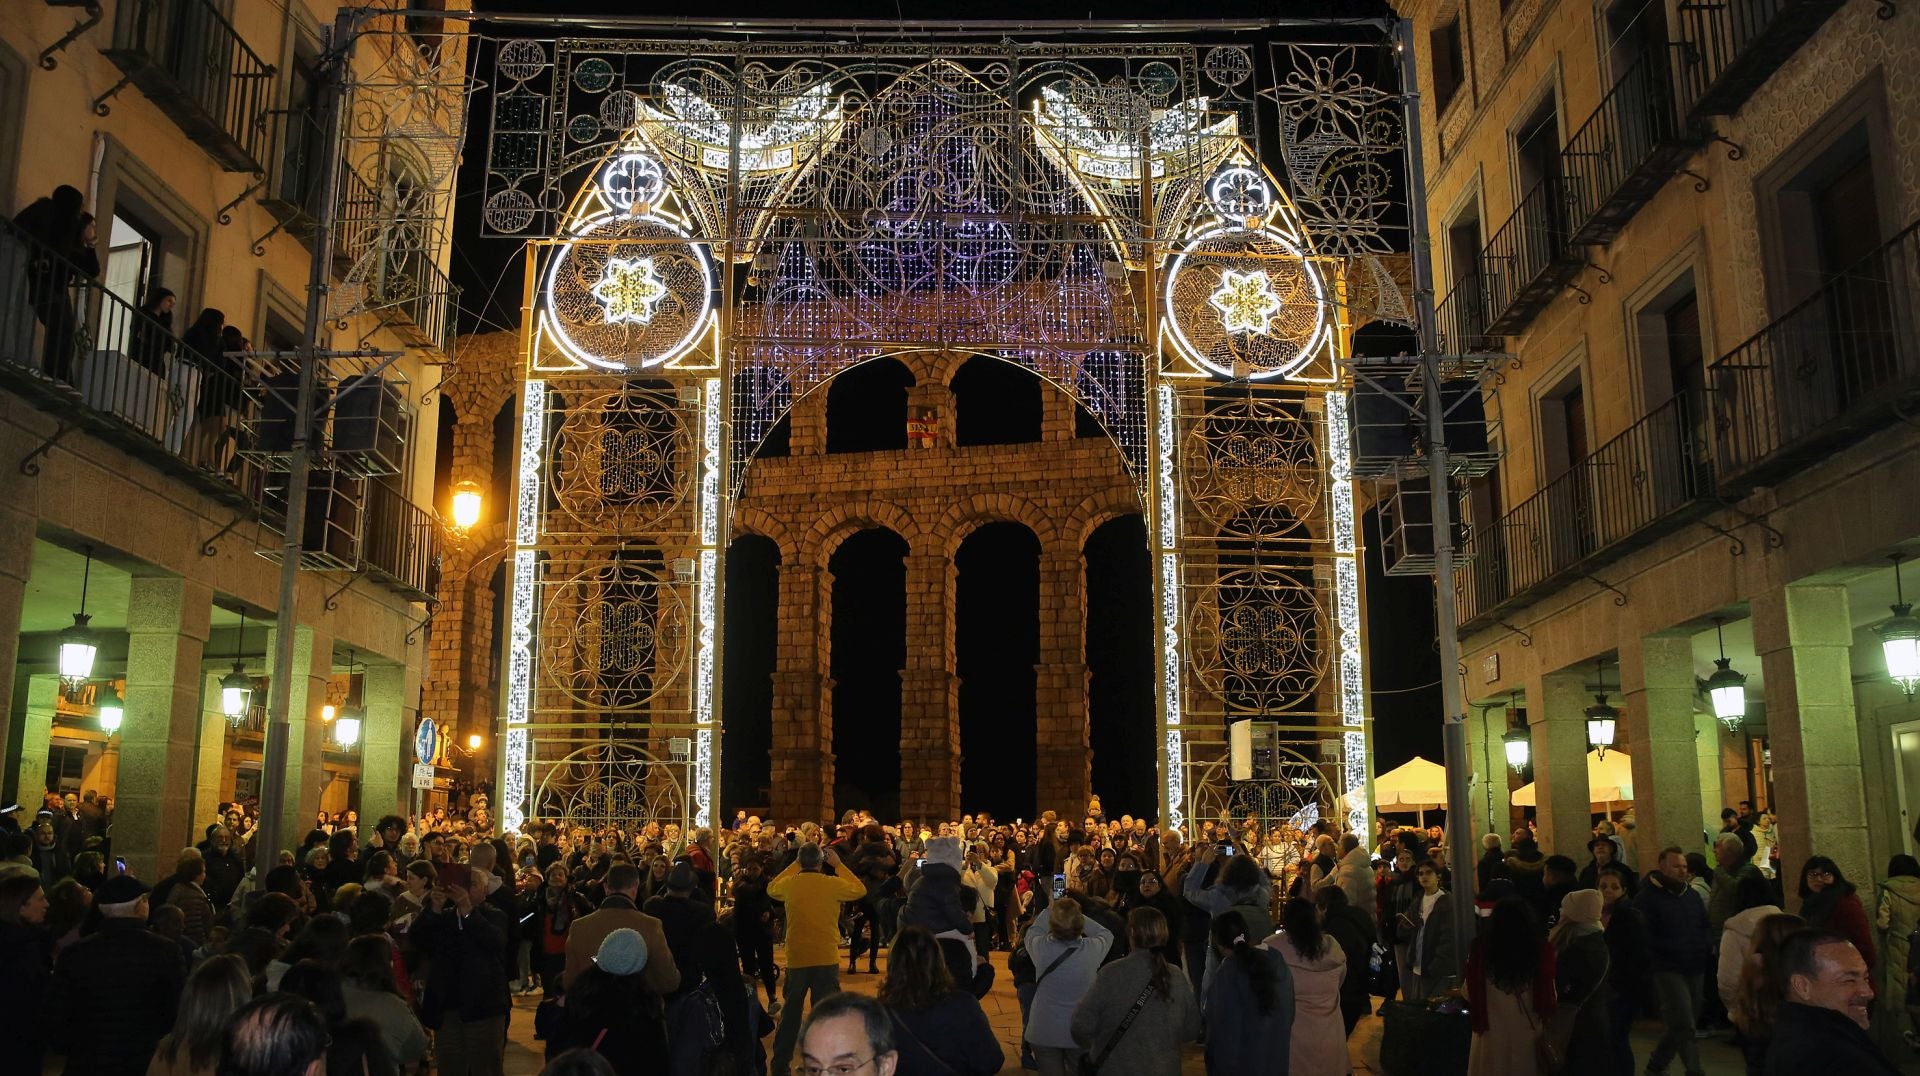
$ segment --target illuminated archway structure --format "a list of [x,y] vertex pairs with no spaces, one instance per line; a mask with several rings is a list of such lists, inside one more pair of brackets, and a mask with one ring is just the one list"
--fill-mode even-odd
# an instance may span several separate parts
[[[1023,365],[1064,389],[1098,418],[1120,448],[1149,524],[1156,592],[1163,820],[1181,826],[1202,804],[1196,774],[1220,772],[1230,721],[1261,720],[1338,774],[1353,825],[1365,823],[1368,725],[1347,396],[1337,362],[1347,334],[1367,320],[1407,316],[1386,259],[1384,161],[1400,151],[1400,101],[1365,82],[1379,46],[1318,49],[1184,43],[800,44],[514,38],[488,42],[495,77],[485,196],[487,231],[528,240],[526,352],[501,778],[503,821],[546,815],[552,769],[591,743],[629,739],[658,759],[684,758],[691,816],[709,822],[718,808],[718,594],[734,496],[761,440],[802,395],[869,357],[925,351],[979,353]],[[1261,152],[1261,130],[1279,131],[1278,179]]]

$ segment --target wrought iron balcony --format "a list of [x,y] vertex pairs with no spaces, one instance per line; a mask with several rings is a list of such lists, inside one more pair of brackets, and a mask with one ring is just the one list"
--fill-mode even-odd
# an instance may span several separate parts
[[113,46],[103,52],[124,74],[123,81],[100,100],[132,81],[168,117],[228,171],[262,173],[268,156],[267,135],[262,120],[272,99],[274,68],[250,48],[211,0],[126,0],[121,6]]
[[1736,493],[1771,483],[1836,448],[1897,421],[1911,421],[1911,408],[1920,386],[1920,221],[1916,221],[1879,249],[1848,268],[1710,366],[1717,451],[1724,480]]
[[366,479],[365,521],[361,547],[361,563],[380,579],[417,601],[431,600],[439,582],[440,559],[438,540],[441,525],[433,513],[407,499],[403,492],[386,478]]
[[90,272],[6,221],[0,221],[0,379],[35,405],[58,415],[65,427],[78,426],[225,501],[245,506],[258,474],[234,452],[242,397],[237,364],[222,356],[198,355],[167,327],[105,288]]
[[1700,141],[1681,117],[1673,99],[1665,55],[1651,53],[1632,64],[1562,150],[1572,244],[1601,244],[1613,240],[1632,216],[1677,172]]
[[1845,0],[1685,0],[1677,6],[1681,102],[1690,116],[1731,115],[1842,5]]
[[1497,354],[1506,352],[1503,338],[1486,331],[1488,318],[1485,305],[1485,288],[1478,274],[1468,273],[1456,280],[1445,298],[1436,306],[1438,344],[1443,353],[1460,355]]
[[321,215],[320,201],[323,191],[323,134],[320,123],[305,109],[274,109],[264,116],[271,135],[272,170],[260,195],[261,204],[276,217],[282,228],[304,238],[311,237]]
[[1558,177],[1548,177],[1535,185],[1484,248],[1479,259],[1487,322],[1483,331],[1488,334],[1518,335],[1586,264],[1586,258],[1569,244],[1571,210],[1566,182]]
[[1706,454],[1705,412],[1697,398],[1682,393],[1658,407],[1527,499],[1489,527],[1471,534],[1462,551],[1473,562],[1458,573],[1460,623],[1464,629],[1477,626],[1573,577],[1591,572],[1667,532],[1705,508],[1714,489],[1712,468]]

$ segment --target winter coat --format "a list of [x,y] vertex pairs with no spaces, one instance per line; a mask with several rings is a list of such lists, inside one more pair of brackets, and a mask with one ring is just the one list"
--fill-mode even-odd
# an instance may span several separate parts
[[1234,888],[1221,884],[1208,885],[1198,870],[1189,872],[1183,884],[1183,895],[1188,902],[1206,913],[1209,920],[1230,911],[1237,912],[1246,923],[1248,943],[1256,945],[1273,932],[1273,925],[1268,910],[1271,899],[1271,887],[1264,871],[1253,885],[1243,888]]
[[1753,937],[1761,920],[1782,911],[1779,907],[1769,904],[1742,911],[1729,917],[1726,921],[1719,940],[1715,986],[1723,1005],[1731,1012],[1736,1006],[1742,973],[1752,952]]
[[1423,922],[1418,916],[1418,899],[1409,913],[1415,924],[1414,936],[1402,940],[1411,946],[1409,969],[1417,968],[1421,982],[1432,982],[1459,977],[1461,973],[1460,939],[1456,938],[1451,909],[1454,895],[1442,892]]
[[1209,1076],[1289,1076],[1295,1002],[1291,972],[1280,954],[1258,945],[1250,949],[1273,985],[1274,999],[1270,1011],[1261,1012],[1253,986],[1238,954],[1226,956],[1206,986],[1206,1013],[1209,1030],[1205,1051],[1206,1069]]
[[1560,1076],[1603,1076],[1610,1071],[1611,1058],[1609,1040],[1607,979],[1610,973],[1610,959],[1604,934],[1596,929],[1572,937],[1556,952],[1554,976],[1558,1006],[1578,1007],[1565,1053],[1566,1063]]
[[508,1015],[511,1005],[507,984],[509,975],[502,961],[507,927],[499,910],[483,903],[476,906],[463,919],[450,902],[442,911],[423,911],[409,932],[413,941],[431,960],[421,1012],[422,1023],[439,1030],[449,1018],[457,1022],[475,1022]]
[[[1169,966],[1167,996],[1150,992],[1136,1017],[1099,1069],[1102,1076],[1179,1076],[1182,1045],[1197,1039],[1201,1029],[1200,1011],[1187,977]],[[1072,1029],[1076,1043],[1092,1057],[1099,1055],[1149,982],[1153,968],[1153,956],[1144,949],[1100,968],[1093,985],[1073,1014]]]
[[45,1047],[46,1025],[43,1014],[52,963],[51,941],[44,928],[23,923],[0,921],[0,1012],[6,1013],[12,1031],[4,1062],[0,1060],[0,1073],[18,1073],[39,1076]]
[[[1039,980],[1029,1007],[1025,1036],[1030,1044],[1071,1050],[1078,1048],[1071,1027],[1074,1011],[1093,984],[1096,975],[1114,939],[1110,931],[1091,918],[1086,920],[1083,937],[1069,941],[1058,940],[1049,935],[1051,904],[1039,912],[1027,930],[1023,944],[1033,962]],[[1068,952],[1073,953],[1053,968],[1054,962]]]
[[1873,1044],[1867,1033],[1843,1013],[1787,1001],[1779,1007],[1767,1053],[1764,1071],[1767,1076],[1798,1076],[1818,1072],[1844,1073],[1848,1076],[1893,1076],[1898,1071]]
[[1604,931],[1609,957],[1608,989],[1613,995],[1643,1005],[1651,1000],[1651,943],[1645,917],[1628,898],[1623,898],[1606,924]]
[[991,1076],[1004,1066],[1004,1053],[977,999],[963,988],[948,993],[923,1010],[888,1007],[896,1025],[895,1047],[901,1057],[895,1076]]
[[962,900],[962,883],[958,872],[946,864],[929,862],[921,866],[918,879],[912,887],[899,916],[900,926],[920,926],[935,935],[950,931],[968,932],[971,927],[971,918]]
[[1698,894],[1690,887],[1669,889],[1651,874],[1637,896],[1633,898],[1633,905],[1645,918],[1649,935],[1652,970],[1687,975],[1704,973],[1712,970],[1711,939],[1705,906]]
[[1266,947],[1280,954],[1287,965],[1293,984],[1295,1012],[1289,1046],[1290,1072],[1321,1074],[1345,1073],[1350,1071],[1346,1032],[1341,1007],[1341,992],[1347,969],[1347,959],[1339,945],[1330,938],[1323,938],[1324,948],[1319,956],[1309,956],[1301,952],[1286,934],[1278,934],[1267,940]]
[[1370,855],[1364,846],[1357,846],[1341,856],[1333,873],[1320,880],[1318,886],[1337,886],[1345,893],[1351,906],[1361,908],[1369,907],[1373,900],[1374,881]]
[[1506,853],[1497,847],[1484,851],[1478,862],[1476,870],[1478,889],[1485,890],[1495,878],[1511,878],[1506,865]]
[[1852,883],[1836,883],[1804,899],[1800,913],[1809,926],[1836,931],[1846,936],[1855,945],[1871,969],[1876,964],[1877,954],[1866,913]]
[[1881,883],[1877,919],[1881,939],[1875,1016],[1873,1022],[1877,1038],[1884,1027],[1890,1033],[1880,1041],[1884,1048],[1890,1048],[1901,1027],[1909,996],[1908,981],[1913,959],[1908,944],[1908,937],[1920,924],[1920,878],[1904,876],[1891,878]]
[[48,1004],[47,1026],[54,1046],[63,1048],[67,1056],[66,1072],[88,1076],[142,1076],[160,1039],[171,1030],[188,970],[178,946],[151,931],[140,920],[115,917],[104,919],[98,932],[77,940],[61,952],[54,969]]
[[1323,925],[1324,931],[1338,946],[1345,956],[1346,969],[1341,989],[1343,1011],[1363,1016],[1371,1012],[1369,972],[1371,948],[1376,936],[1371,917],[1363,909],[1347,907],[1327,917]]

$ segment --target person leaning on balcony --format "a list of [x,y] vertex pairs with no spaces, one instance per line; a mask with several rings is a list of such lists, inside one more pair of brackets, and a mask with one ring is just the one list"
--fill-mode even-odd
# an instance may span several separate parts
[[72,383],[79,323],[70,289],[77,271],[92,279],[100,275],[100,263],[93,246],[95,236],[91,215],[84,212],[85,198],[79,190],[68,185],[60,185],[48,196],[36,200],[14,218],[14,225],[37,245],[31,251],[28,278],[29,300],[44,330],[42,372],[59,381]]
[[174,292],[166,288],[154,288],[140,309],[145,318],[137,320],[133,328],[131,358],[136,364],[160,377],[167,377],[169,361],[176,345],[172,330],[174,310],[177,300]]

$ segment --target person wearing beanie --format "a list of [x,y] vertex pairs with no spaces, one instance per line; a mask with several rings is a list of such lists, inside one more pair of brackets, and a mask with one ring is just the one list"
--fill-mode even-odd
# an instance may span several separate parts
[[1568,1058],[1568,1072],[1600,1071],[1609,1061],[1608,990],[1610,959],[1601,920],[1604,898],[1598,889],[1576,889],[1562,896],[1558,919],[1549,939],[1555,951],[1554,970],[1557,1004],[1545,1030],[1562,1058]]
[[143,1076],[159,1040],[171,1030],[188,969],[180,947],[147,929],[149,888],[131,876],[123,875],[106,880],[96,895],[96,906],[103,918],[99,931],[76,941],[61,952],[54,969],[49,1000],[47,1026],[52,1047],[67,1054],[66,1072],[103,1076]]
[[695,896],[700,882],[696,869],[683,859],[673,866],[665,883],[665,889],[646,902],[643,911],[659,920],[680,981],[668,996],[669,1004],[699,985],[702,977],[697,956],[696,940],[700,928],[716,920],[712,904]]
[[615,1073],[656,1071],[668,1048],[664,1005],[660,995],[647,987],[643,973],[650,961],[649,945],[639,930],[620,926],[606,933],[587,968],[570,979],[560,1017],[560,1026],[548,1036],[546,1056],[550,1059],[573,1047],[595,1051],[610,1063]]
[[965,949],[965,964],[960,967],[957,955],[948,959],[956,982],[971,983],[978,957],[971,927],[970,900],[978,900],[978,894],[962,883],[961,874],[966,862],[962,838],[936,835],[927,841],[925,857],[899,917],[900,927],[917,926],[925,929],[939,941],[955,940]]
[[605,896],[596,910],[574,921],[566,936],[565,969],[561,977],[562,985],[570,988],[577,978],[595,965],[595,958],[604,939],[619,929],[629,929],[641,935],[648,954],[641,976],[647,988],[660,997],[672,992],[679,986],[680,972],[668,947],[661,922],[639,908],[640,871],[633,863],[617,862],[609,868],[603,880]]

